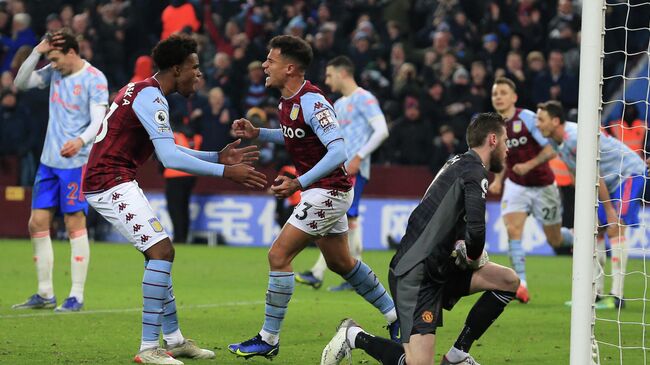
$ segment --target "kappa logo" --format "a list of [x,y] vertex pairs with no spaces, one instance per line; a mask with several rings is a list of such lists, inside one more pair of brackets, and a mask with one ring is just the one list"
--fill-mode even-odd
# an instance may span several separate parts
[[135,224],[133,227],[133,233],[135,233],[139,231],[143,226],[139,224]]
[[311,229],[317,229],[318,226],[316,221],[313,221],[307,224]]
[[315,111],[323,108],[326,106],[321,102],[319,101],[314,104],[314,108],[313,110]]
[[118,206],[118,211],[121,212],[129,205],[126,203],[120,203]]
[[112,196],[112,201],[116,201],[118,199],[122,196],[120,193],[113,193]]
[[331,208],[333,205],[332,200],[330,199],[325,200],[322,204],[323,204],[327,207]]
[[152,237],[147,235],[146,235],[142,235],[141,238],[141,243],[145,243]]
[[126,221],[127,223],[131,221],[136,215],[132,213],[127,213],[126,216]]
[[325,212],[324,210],[320,210],[317,212],[315,213],[319,216],[318,217],[322,219],[325,218]]

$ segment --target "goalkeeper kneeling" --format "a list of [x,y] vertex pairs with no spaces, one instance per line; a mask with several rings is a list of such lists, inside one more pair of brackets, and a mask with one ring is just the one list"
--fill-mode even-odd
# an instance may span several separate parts
[[435,335],[437,327],[442,325],[442,309],[450,310],[461,297],[484,291],[469,313],[464,327],[454,345],[443,358],[441,364],[455,364],[474,365],[478,364],[469,353],[471,347],[498,317],[513,298],[519,285],[519,279],[512,269],[490,262],[485,249],[485,201],[488,184],[488,171],[497,172],[502,171],[507,153],[505,123],[497,113],[483,113],[474,118],[467,129],[468,152],[450,159],[434,179],[420,203],[411,214],[405,234],[390,264],[389,283],[400,323],[401,344],[366,333],[353,319],[345,319],[339,326],[336,333],[323,352],[320,365],[339,364],[345,357],[350,358],[352,349],[360,348],[383,364],[409,365],[430,364],[434,361]]

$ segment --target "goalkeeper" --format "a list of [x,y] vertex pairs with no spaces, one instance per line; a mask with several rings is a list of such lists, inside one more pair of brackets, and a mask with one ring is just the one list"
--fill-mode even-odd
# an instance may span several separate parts
[[484,249],[486,228],[485,215],[485,201],[488,185],[488,171],[499,172],[503,169],[507,153],[505,124],[503,118],[494,113],[483,113],[474,118],[467,129],[468,153],[451,158],[434,179],[420,203],[410,216],[406,232],[390,265],[389,281],[401,326],[401,345],[366,333],[351,319],[343,320],[335,336],[323,351],[321,364],[336,364],[351,352],[352,348],[360,348],[383,364],[431,364],[433,360],[436,328],[442,325],[442,308],[450,310],[461,297],[485,291],[473,307],[456,342],[442,360],[442,364],[478,364],[469,354],[470,347],[490,326],[514,297],[519,284],[518,276],[512,269],[490,262]]

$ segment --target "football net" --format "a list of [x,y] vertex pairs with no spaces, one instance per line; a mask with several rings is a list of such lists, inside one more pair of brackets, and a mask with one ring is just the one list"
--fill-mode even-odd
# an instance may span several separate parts
[[[650,348],[650,268],[646,257],[650,258],[647,227],[650,222],[650,206],[646,210],[644,175],[638,174],[636,187],[632,182],[635,175],[630,176],[628,154],[638,154],[644,161],[650,96],[650,0],[594,0],[583,1],[580,87],[576,187],[576,211],[573,277],[571,340],[571,364],[650,364]],[[604,202],[598,197],[598,182],[603,180],[616,181],[623,188]],[[624,141],[633,151],[611,149],[598,142],[602,133]],[[613,154],[621,160],[617,173],[598,168],[605,157]],[[617,213],[606,222],[598,219],[597,206],[610,202]],[[635,205],[638,206],[638,224],[632,222]]]

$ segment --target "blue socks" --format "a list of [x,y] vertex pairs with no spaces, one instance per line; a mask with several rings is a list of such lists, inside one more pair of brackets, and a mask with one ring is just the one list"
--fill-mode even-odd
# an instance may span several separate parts
[[269,282],[266,295],[265,314],[265,319],[262,330],[262,334],[269,334],[273,336],[263,336],[265,341],[273,345],[277,342],[277,336],[279,335],[280,329],[286,313],[288,305],[293,293],[295,284],[293,272],[283,272],[271,271],[269,274]]
[[[165,300],[168,296],[171,279],[170,275],[172,266],[172,262],[161,260],[149,260],[146,265],[142,283],[143,302],[142,321],[142,339],[143,345],[157,347],[158,341],[163,319],[163,308]],[[153,345],[155,341],[156,346]]]
[[386,314],[395,308],[394,304],[392,299],[383,286],[379,281],[371,268],[359,260],[358,259],[355,265],[351,272],[343,276],[344,279],[353,286],[356,292],[360,295],[368,302],[377,308],[382,314]]
[[524,287],[526,284],[525,259],[525,252],[523,248],[521,240],[509,240],[509,253],[512,267],[515,271],[519,277]]

